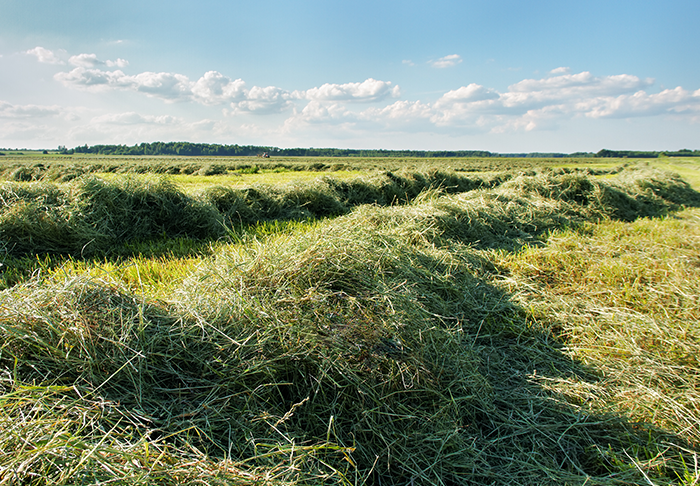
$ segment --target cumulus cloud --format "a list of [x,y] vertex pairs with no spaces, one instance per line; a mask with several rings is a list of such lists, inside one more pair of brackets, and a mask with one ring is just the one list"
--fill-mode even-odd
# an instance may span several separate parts
[[69,87],[73,87],[89,89],[107,89],[111,87],[127,87],[127,83],[125,82],[126,76],[122,71],[105,71],[97,69],[90,69],[83,67],[78,67],[68,72],[61,72],[54,75],[54,79]]
[[486,88],[478,84],[472,83],[465,87],[461,87],[456,90],[452,90],[443,95],[437,103],[438,106],[452,103],[467,102],[474,102],[488,100],[498,99],[499,95],[495,90]]
[[569,67],[559,67],[550,71],[550,74],[569,74],[571,71]]
[[94,67],[98,65],[103,63],[98,60],[96,54],[78,54],[70,57],[68,61],[71,65],[88,68]]
[[288,92],[274,86],[260,87],[255,86],[246,92],[245,100],[230,104],[235,113],[270,114],[280,113],[288,110],[292,108],[294,104],[290,100],[292,95]]
[[583,102],[579,105],[585,112],[586,116],[593,118],[626,118],[667,114],[700,113],[700,90],[693,92],[688,91],[679,86],[674,89],[667,89],[655,94],[648,94],[642,90],[630,95],[623,95],[616,97],[606,97],[589,101],[588,103]]
[[133,90],[168,101],[184,101],[192,98],[192,90],[193,84],[186,76],[179,74],[160,72],[161,73],[149,72],[145,72],[134,76],[124,76],[119,82]]
[[209,71],[196,81],[191,81],[186,75],[163,72],[144,72],[134,75],[128,75],[119,69],[112,71],[87,67],[95,60],[92,56],[83,56],[72,60],[81,65],[68,72],[57,73],[54,78],[66,86],[91,91],[120,90],[129,90],[138,92],[169,102],[192,101],[205,105],[214,105],[228,103],[238,112],[263,113],[276,113],[291,108],[292,94],[280,88],[274,87],[254,87],[247,89],[244,81],[240,79],[233,80],[215,71]]
[[95,69],[89,69],[85,67],[77,67],[71,71],[58,73],[53,77],[66,86],[96,91],[114,89],[129,89],[168,101],[177,101],[186,100],[192,98],[192,84],[186,76],[177,74],[146,72],[135,75],[127,75],[120,70],[110,71]]
[[[70,69],[55,75],[55,79],[66,86],[94,92],[114,90],[132,91],[169,102],[188,102],[208,106],[223,106],[224,116],[291,114],[279,128],[287,133],[306,129],[323,130],[348,130],[357,135],[396,130],[457,133],[550,130],[573,118],[621,118],[664,115],[689,116],[694,120],[700,118],[700,91],[689,91],[680,87],[655,93],[649,91],[655,81],[628,74],[597,76],[587,71],[572,73],[569,67],[557,67],[541,78],[524,79],[501,91],[476,83],[468,83],[445,92],[432,101],[414,100],[394,100],[401,97],[400,87],[391,82],[370,78],[357,82],[323,84],[303,90],[289,91],[277,86],[247,86],[244,80],[229,77],[217,71],[209,71],[194,81],[179,73],[157,72],[125,73],[121,68],[127,65],[126,60],[102,61],[94,54],[80,54],[69,58]],[[95,119],[94,124],[117,126],[152,127],[182,126],[183,120],[175,118],[142,116],[134,111]],[[445,68],[463,62],[459,55],[453,54],[431,62],[434,67]],[[0,104],[0,116],[19,116],[22,110]],[[46,51],[36,48],[32,54],[47,59],[53,59]]]
[[215,71],[209,71],[192,85],[192,91],[195,100],[206,105],[213,105],[228,102],[242,101],[246,96],[245,82],[241,79],[232,80],[220,73]]
[[307,104],[298,116],[296,117],[298,122],[316,124],[338,124],[351,122],[355,120],[356,116],[345,107],[338,103],[323,103],[313,100]]
[[556,124],[556,120],[574,116],[609,116],[608,111],[612,110],[611,103],[616,96],[628,96],[652,85],[654,80],[644,80],[628,74],[598,77],[588,72],[573,74],[566,73],[566,68],[557,68],[555,73],[540,79],[526,79],[512,85],[504,93],[473,83],[448,92],[433,104],[431,120],[436,126],[445,127],[505,127],[516,130],[533,130],[546,127],[551,128]]
[[389,97],[396,97],[400,96],[400,90],[398,86],[391,86],[392,82],[381,81],[370,78],[362,82],[339,84],[331,84],[327,83],[319,87],[312,88],[303,92],[294,92],[299,97],[305,99],[319,101],[339,101],[370,102],[379,101]]
[[474,83],[447,92],[433,103],[423,103],[419,101],[399,101],[383,108],[370,108],[358,114],[355,119],[385,126],[421,127],[427,131],[458,130],[490,132],[549,130],[555,129],[560,123],[575,117],[604,118],[620,118],[661,115],[690,115],[696,118],[700,112],[700,90],[693,92],[680,88],[665,90],[655,94],[646,92],[654,81],[626,74],[606,76],[595,76],[588,72],[569,74],[565,68],[558,68],[550,75],[540,79],[527,79],[511,85],[505,93]]
[[129,65],[128,61],[121,58],[119,58],[115,60],[114,61],[110,60],[105,61],[105,64],[109,67],[118,67],[123,68]]
[[23,53],[35,56],[39,62],[43,63],[52,64],[64,64],[58,55],[53,51],[44,48],[40,46],[36,47],[26,51]]
[[0,100],[0,118],[27,118],[48,117],[60,115],[62,113],[62,109],[57,106],[44,106],[29,104],[31,105],[14,105],[4,101]]
[[416,101],[399,100],[383,108],[370,108],[358,114],[358,118],[370,126],[376,126],[383,130],[399,130],[412,132],[421,131],[430,131],[435,128],[430,119],[434,112],[432,105]]
[[113,61],[112,60],[102,61],[98,59],[96,54],[90,54],[84,53],[77,55],[71,56],[68,61],[71,65],[78,67],[91,68],[101,66],[114,67],[118,67],[122,68],[128,66],[128,61],[120,58]]
[[154,116],[150,115],[142,115],[135,112],[123,112],[125,113],[111,114],[107,114],[95,117],[91,121],[91,123],[100,124],[129,125],[138,125],[142,124],[153,125],[172,125],[182,123],[183,119],[167,115]]
[[609,95],[620,94],[639,89],[645,88],[653,84],[653,79],[642,80],[636,76],[626,74],[598,77],[593,76],[590,72],[583,72],[576,74],[566,74],[539,79],[529,79],[521,81],[509,87],[509,93],[542,93],[546,96],[573,96],[578,94],[597,95]]
[[457,54],[453,54],[441,58],[437,60],[431,61],[429,62],[433,67],[438,68],[446,68],[453,67],[462,62],[461,56]]
[[95,54],[81,54],[68,59],[75,68],[69,71],[57,73],[54,78],[65,86],[96,92],[111,90],[127,90],[139,92],[170,102],[192,101],[204,105],[215,105],[228,104],[232,110],[226,113],[275,114],[290,110],[295,107],[295,101],[302,100],[330,103],[339,102],[377,102],[387,98],[400,96],[400,88],[389,82],[370,78],[361,82],[338,84],[329,83],[303,91],[290,92],[275,86],[260,87],[256,86],[248,88],[242,79],[232,79],[216,71],[209,71],[196,81],[190,80],[187,76],[175,73],[159,72],[144,72],[134,75],[129,75],[118,69],[114,70],[102,69],[105,67],[121,65],[113,61],[101,62]]

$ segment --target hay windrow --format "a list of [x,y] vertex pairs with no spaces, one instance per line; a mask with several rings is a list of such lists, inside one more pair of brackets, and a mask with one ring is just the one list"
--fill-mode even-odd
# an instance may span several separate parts
[[[664,214],[694,200],[678,196],[689,189],[665,175],[635,172],[610,181],[562,173],[515,175],[505,182],[453,194],[438,185],[417,194],[412,182],[392,182],[388,174],[379,177],[408,194],[403,204],[381,207],[377,201],[342,216],[266,237],[241,236],[236,244],[223,245],[159,301],[127,288],[116,277],[38,278],[0,293],[0,481],[39,484],[99,483],[105,481],[178,484],[202,478],[214,484],[604,484],[672,483],[683,475],[697,453],[693,435],[667,424],[635,423],[618,411],[601,405],[620,389],[609,387],[597,364],[566,348],[576,341],[566,334],[567,320],[526,300],[518,279],[517,266],[508,259],[547,247],[547,238],[558,231],[589,231],[593,220],[611,223],[629,212]],[[251,208],[250,200],[274,212],[284,207],[261,202],[273,193],[237,194],[217,189],[206,199],[188,199],[170,185],[157,183],[150,191],[83,179],[79,201],[105,219],[125,208],[136,216],[128,226],[111,225],[102,233],[122,238],[138,218],[152,217],[152,225],[160,231],[168,224],[204,231],[201,219],[188,220],[189,214],[229,214],[211,203]],[[181,225],[164,220],[161,206],[184,218]],[[290,192],[299,202],[310,196],[300,187]],[[624,196],[600,199],[608,190]],[[318,182],[330,192],[331,182]]]
[[[162,238],[218,239],[235,228],[267,220],[297,220],[346,214],[362,204],[390,205],[410,203],[431,190],[441,194],[461,193],[465,194],[478,193],[481,201],[473,205],[476,217],[491,227],[490,234],[498,234],[507,243],[519,230],[523,237],[563,223],[557,216],[600,219],[605,217],[628,220],[641,216],[652,216],[678,208],[683,201],[687,204],[698,204],[697,196],[683,181],[663,173],[624,171],[615,180],[599,180],[585,172],[550,171],[528,174],[472,177],[434,170],[426,172],[380,173],[368,178],[340,181],[325,177],[306,185],[294,184],[280,187],[264,186],[236,189],[218,186],[209,188],[199,195],[186,194],[168,179],[127,177],[108,182],[91,176],[84,176],[67,185],[54,185],[42,182],[28,183],[5,183],[0,192],[0,244],[6,253],[15,256],[30,254],[65,254],[87,256],[105,254],[126,242]],[[550,206],[550,216],[539,210],[531,224],[521,221],[530,208],[537,210]],[[537,228],[533,227],[541,216],[550,219]],[[491,236],[482,244],[497,245]],[[478,239],[480,235],[474,230],[469,238]]]

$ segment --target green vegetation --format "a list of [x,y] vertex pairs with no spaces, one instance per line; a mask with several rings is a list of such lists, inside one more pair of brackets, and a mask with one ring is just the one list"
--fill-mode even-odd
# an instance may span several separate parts
[[365,149],[309,148],[292,148],[284,149],[266,146],[248,146],[176,142],[160,142],[144,143],[132,146],[120,145],[86,145],[68,149],[64,146],[59,146],[58,153],[65,154],[87,154],[145,156],[167,155],[190,156],[225,156],[230,157],[271,155],[289,157],[375,157],[444,158],[483,157],[551,158],[574,157],[653,158],[663,156],[696,157],[700,156],[700,151],[685,149],[674,151],[638,151],[602,149],[596,154],[579,152],[574,154],[556,153],[521,153],[501,154],[478,150],[464,151],[437,151]]
[[9,182],[0,187],[0,199],[3,211],[0,215],[0,244],[3,251],[10,256],[53,253],[87,256],[108,254],[128,242],[149,239],[187,237],[200,240],[224,237],[238,227],[269,220],[295,220],[335,216],[348,213],[352,208],[365,204],[387,205],[408,203],[427,190],[433,189],[446,193],[462,192],[473,189],[498,185],[506,176],[469,177],[438,171],[425,173],[404,173],[400,175],[389,172],[343,181],[332,178],[320,178],[310,183],[279,186],[254,186],[240,189],[214,185],[195,195],[186,194],[167,178],[122,178],[109,181],[89,176],[83,177],[68,184]]
[[676,151],[667,151],[663,152],[657,151],[640,151],[618,150],[614,150],[602,149],[596,155],[597,157],[616,158],[645,158],[680,157],[700,157],[700,150],[694,150],[684,149]]
[[127,175],[99,178],[92,169],[65,183],[43,176],[5,182],[0,191],[0,236],[4,249],[4,287],[0,299],[0,482],[10,484],[176,484],[200,481],[209,484],[588,484],[698,484],[700,437],[700,264],[700,194],[677,175],[656,169],[607,165],[558,169],[518,160],[513,170],[484,173],[436,169],[372,172],[343,180],[327,175],[308,183],[233,188],[213,185],[188,193],[167,178]]

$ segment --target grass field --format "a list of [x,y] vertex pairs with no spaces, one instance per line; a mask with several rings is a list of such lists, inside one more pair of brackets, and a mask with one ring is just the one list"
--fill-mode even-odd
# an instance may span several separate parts
[[17,156],[4,156],[0,189],[0,244],[3,250],[0,310],[0,484],[336,484],[355,485],[478,484],[695,485],[700,483],[700,192],[700,165],[692,159],[616,160],[383,160],[317,159],[259,160]]

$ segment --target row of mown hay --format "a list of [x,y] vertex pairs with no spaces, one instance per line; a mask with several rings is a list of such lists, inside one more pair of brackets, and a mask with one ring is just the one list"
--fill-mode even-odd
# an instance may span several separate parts
[[57,253],[88,256],[103,253],[127,241],[185,236],[196,239],[214,239],[224,236],[235,226],[253,224],[260,221],[317,218],[348,213],[353,207],[363,204],[387,205],[407,202],[425,190],[436,187],[445,192],[457,192],[499,184],[500,177],[468,177],[435,171],[429,173],[383,174],[366,179],[360,178],[346,182],[328,178],[321,178],[309,184],[295,184],[282,187],[262,186],[240,189],[217,186],[206,189],[202,194],[188,195],[167,179],[126,178],[108,182],[94,177],[82,178],[66,186],[47,183],[6,183],[0,186],[0,246],[7,253],[17,255],[36,253]]
[[[44,183],[6,183],[0,187],[0,246],[6,253],[15,255],[47,253],[82,255],[103,254],[126,241],[185,236],[196,239],[214,239],[227,235],[233,228],[268,220],[281,220],[319,218],[344,214],[363,204],[389,205],[408,203],[427,190],[443,193],[459,193],[481,188],[493,188],[512,178],[512,173],[484,176],[464,176],[451,172],[432,171],[427,173],[382,174],[346,181],[323,177],[306,184],[291,184],[283,187],[259,186],[242,189],[214,186],[197,195],[188,195],[167,179],[140,179],[128,178],[109,182],[91,177],[81,179],[67,186]],[[625,175],[613,181],[597,179],[589,174],[545,171],[535,175],[520,175],[506,185],[508,191],[484,197],[495,198],[491,204],[495,207],[508,207],[498,202],[512,194],[534,194],[557,201],[573,202],[586,211],[586,217],[608,217],[628,219],[678,207],[688,196],[689,187],[669,176],[657,176],[652,180],[637,177],[633,183],[625,182]]]
[[[514,169],[525,170],[533,167],[556,166],[569,163],[573,165],[582,164],[584,159],[500,158],[399,158],[381,157],[377,158],[359,157],[276,157],[267,160],[248,157],[171,157],[149,156],[76,156],[55,155],[51,156],[9,156],[0,167],[0,179],[21,182],[67,182],[92,174],[156,174],[213,176],[229,174],[246,174],[264,172],[289,172],[310,171],[319,173],[351,170],[364,171],[383,170],[400,171],[407,168],[413,171],[424,171],[428,168],[452,169],[463,172],[490,172]],[[622,169],[618,167],[614,169],[598,169],[606,173]]]
[[603,183],[581,176],[523,175],[497,187],[448,196],[428,191],[406,206],[363,206],[348,215],[318,223],[305,230],[223,246],[164,301],[148,301],[110,280],[59,278],[32,281],[0,293],[0,482],[32,484],[162,483],[253,484],[637,484],[645,480],[668,481],[675,473],[674,465],[648,459],[644,447],[653,441],[688,447],[679,438],[627,423],[621,416],[593,414],[528,378],[534,369],[540,377],[595,383],[595,373],[561,352],[548,329],[533,325],[528,311],[491,283],[494,268],[477,247],[513,249],[538,241],[543,232],[597,218],[631,215],[632,208],[663,214],[680,203],[695,204],[698,196],[678,179],[659,173],[639,173]]

